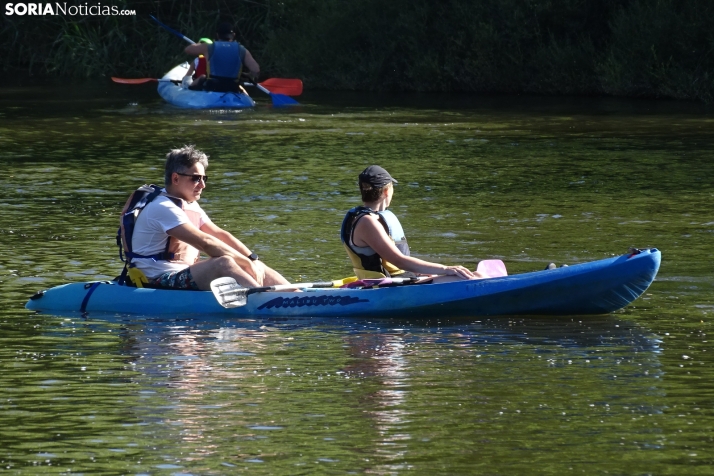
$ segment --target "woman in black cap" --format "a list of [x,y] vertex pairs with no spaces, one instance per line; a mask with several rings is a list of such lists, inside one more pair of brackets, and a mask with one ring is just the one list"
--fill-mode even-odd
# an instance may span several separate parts
[[398,183],[383,167],[372,165],[364,170],[359,176],[359,183],[363,204],[350,210],[344,218],[341,229],[341,240],[353,264],[354,271],[359,279],[387,277],[411,277],[421,275],[438,275],[433,282],[442,282],[463,279],[474,279],[487,277],[473,272],[462,266],[448,266],[411,257],[408,244],[399,220],[388,208],[391,202],[394,191],[393,183]]

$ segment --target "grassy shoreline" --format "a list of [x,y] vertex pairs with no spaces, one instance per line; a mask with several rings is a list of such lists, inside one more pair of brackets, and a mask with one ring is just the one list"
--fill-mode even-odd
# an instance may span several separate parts
[[555,95],[607,95],[633,97],[672,98],[713,102],[714,94],[714,5],[704,0],[547,0],[540,2],[517,0],[448,0],[440,3],[427,0],[350,0],[205,0],[199,8],[192,2],[155,2],[126,0],[112,4],[122,9],[136,10],[137,16],[9,16],[4,12],[0,37],[9,48],[3,64],[4,73],[62,77],[157,76],[188,57],[182,51],[185,44],[149,20],[150,13],[193,39],[211,35],[218,21],[225,19],[235,23],[239,41],[246,45],[260,63],[264,76],[300,77],[308,89],[375,91],[455,91]]

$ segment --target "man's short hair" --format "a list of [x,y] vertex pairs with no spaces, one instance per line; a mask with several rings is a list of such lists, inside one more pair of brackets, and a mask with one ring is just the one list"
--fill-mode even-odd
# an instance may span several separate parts
[[219,40],[227,41],[231,40],[234,33],[233,26],[228,22],[223,22],[218,25],[217,33]]
[[165,170],[165,186],[171,185],[171,178],[173,173],[183,173],[197,163],[201,163],[205,170],[208,166],[208,156],[193,145],[185,145],[181,148],[172,150],[166,155]]

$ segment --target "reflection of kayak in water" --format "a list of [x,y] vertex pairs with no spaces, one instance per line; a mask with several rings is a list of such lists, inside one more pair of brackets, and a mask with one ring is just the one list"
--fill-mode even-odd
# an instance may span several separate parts
[[161,96],[164,100],[177,107],[195,109],[208,109],[245,108],[252,107],[256,104],[251,97],[244,93],[223,92],[195,91],[182,87],[181,82],[189,68],[188,62],[177,66],[164,75],[159,82],[158,91]]
[[604,314],[623,308],[642,294],[653,281],[659,268],[661,256],[659,250],[651,249],[632,254],[555,269],[486,279],[433,284],[416,284],[370,289],[349,288],[327,289],[307,289],[303,292],[262,292],[249,295],[244,306],[227,309],[221,306],[211,291],[179,291],[128,287],[112,282],[75,283],[62,285],[38,293],[25,305],[28,309],[51,313],[81,311],[104,313],[120,313],[162,316],[213,314],[227,314],[238,317],[344,317],[357,316],[404,317],[526,315]]

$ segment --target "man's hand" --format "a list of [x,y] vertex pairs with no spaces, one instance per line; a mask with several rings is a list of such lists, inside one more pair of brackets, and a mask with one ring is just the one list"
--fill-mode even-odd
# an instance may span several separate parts
[[265,265],[260,261],[250,261],[250,269],[246,269],[247,272],[252,275],[255,280],[262,286],[264,282],[265,278]]

